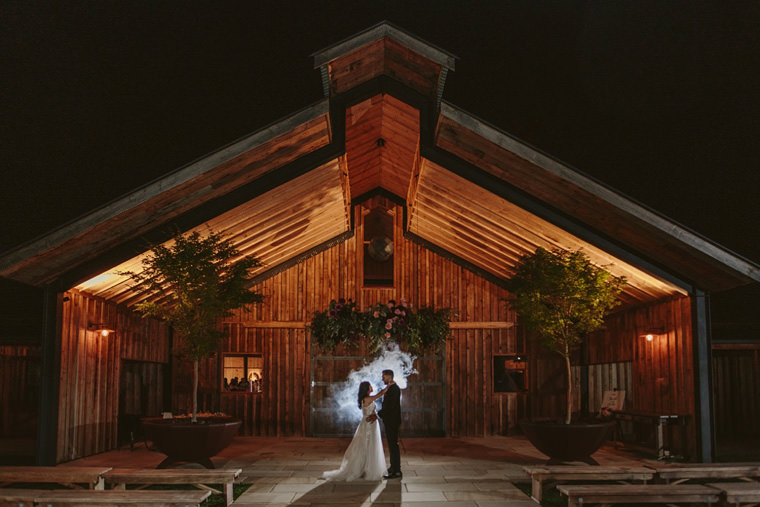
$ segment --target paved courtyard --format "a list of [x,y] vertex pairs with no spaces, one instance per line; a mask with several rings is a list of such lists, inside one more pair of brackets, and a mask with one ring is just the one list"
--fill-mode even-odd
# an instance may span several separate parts
[[[236,506],[371,506],[375,507],[408,506],[489,507],[494,506],[537,507],[533,501],[514,486],[514,482],[527,482],[522,466],[543,463],[547,459],[521,437],[457,438],[402,438],[402,461],[403,479],[377,482],[357,481],[348,483],[327,482],[319,478],[323,471],[338,468],[350,439],[262,437],[237,437],[231,446],[212,460],[218,468],[242,468],[241,481],[252,486],[235,501]],[[100,465],[115,467],[155,467],[164,459],[163,454],[146,449],[142,443],[132,451],[127,447],[71,462],[71,466]],[[635,465],[641,463],[635,455],[617,451],[607,445],[593,456],[603,465]],[[199,465],[183,465],[189,469]]]

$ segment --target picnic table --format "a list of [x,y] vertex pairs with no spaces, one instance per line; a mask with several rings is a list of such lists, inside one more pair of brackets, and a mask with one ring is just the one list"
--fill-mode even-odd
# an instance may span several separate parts
[[35,492],[34,501],[41,507],[68,507],[77,506],[81,507],[113,505],[119,506],[126,505],[156,506],[167,507],[198,507],[211,493],[210,491],[186,490],[181,491],[171,490],[132,490],[128,491],[116,490],[44,490]]
[[[105,481],[117,490],[124,490],[127,484],[137,484],[143,487],[154,484],[190,484],[210,492],[221,493],[225,495],[226,505],[233,504],[233,484],[236,478],[242,473],[242,469],[237,469],[114,469],[104,474]],[[217,490],[209,486],[211,484],[223,484],[224,491]]]
[[623,503],[631,504],[650,503],[663,503],[667,504],[680,503],[718,503],[721,498],[721,491],[709,486],[689,484],[670,485],[660,484],[623,485],[619,484],[594,484],[592,485],[557,485],[558,490],[564,495],[568,497],[568,507],[575,507],[588,503],[600,503],[604,504]]
[[66,466],[0,466],[0,488],[15,483],[52,483],[59,484],[78,489],[78,484],[87,484],[89,489],[100,490],[104,489],[103,475],[112,469],[111,467],[88,467]]
[[542,500],[543,481],[554,480],[570,481],[574,480],[625,481],[639,480],[645,482],[653,479],[655,471],[650,468],[642,467],[596,466],[556,465],[558,466],[528,466],[522,467],[532,480],[532,498],[539,504]]
[[760,502],[760,484],[755,482],[732,483],[724,482],[722,483],[709,483],[708,486],[718,489],[723,493],[726,503],[738,506],[744,503],[753,503]]
[[651,463],[647,462],[646,466],[651,468],[657,472],[657,476],[670,484],[679,484],[692,479],[741,479],[747,481],[752,481],[752,478],[760,478],[760,463],[755,462],[739,463],[709,463],[667,464]]

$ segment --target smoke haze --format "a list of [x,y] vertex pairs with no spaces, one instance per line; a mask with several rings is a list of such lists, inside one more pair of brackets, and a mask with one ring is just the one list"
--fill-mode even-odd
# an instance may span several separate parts
[[[407,388],[407,377],[417,373],[413,366],[416,357],[400,350],[397,344],[390,344],[381,354],[371,362],[356,370],[352,371],[344,382],[333,387],[331,391],[332,405],[338,408],[337,413],[340,422],[349,422],[358,423],[361,417],[361,411],[358,406],[358,391],[360,383],[368,380],[372,386],[372,394],[375,394],[385,386],[382,380],[382,371],[388,369],[394,371],[394,380],[402,391]],[[382,400],[377,400],[379,410]]]

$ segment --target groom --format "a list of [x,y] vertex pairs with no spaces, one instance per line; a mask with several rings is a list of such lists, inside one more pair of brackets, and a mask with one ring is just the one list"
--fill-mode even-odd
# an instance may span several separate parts
[[392,370],[383,370],[382,377],[384,383],[390,386],[383,398],[382,409],[377,413],[383,421],[385,428],[386,437],[390,458],[390,467],[387,474],[384,478],[389,479],[402,477],[400,466],[399,436],[399,428],[401,423],[400,390],[398,386],[393,380],[394,374]]

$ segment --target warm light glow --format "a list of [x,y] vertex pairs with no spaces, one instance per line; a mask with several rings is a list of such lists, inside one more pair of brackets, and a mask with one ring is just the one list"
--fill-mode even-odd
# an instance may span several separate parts
[[108,337],[110,332],[106,329],[104,329],[100,331],[101,336],[104,337]]
[[653,341],[654,337],[654,335],[650,333],[645,336],[647,341]]

